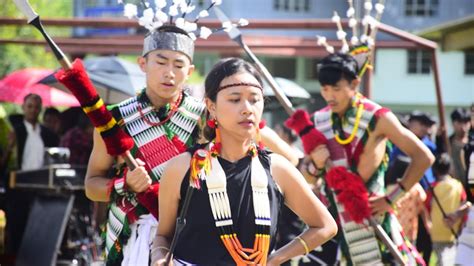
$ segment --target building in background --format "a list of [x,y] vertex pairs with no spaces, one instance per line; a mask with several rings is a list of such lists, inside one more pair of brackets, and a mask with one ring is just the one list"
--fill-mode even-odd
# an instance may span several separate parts
[[[386,1],[386,8],[382,18],[382,22],[400,29],[426,37],[443,44],[446,29],[451,29],[453,23],[461,23],[460,29],[468,28],[468,32],[451,38],[451,47],[458,47],[454,50],[442,45],[438,50],[441,85],[443,89],[443,97],[447,115],[454,108],[459,106],[468,107],[474,100],[474,48],[472,44],[474,27],[474,2],[470,0],[399,0],[395,1]],[[396,112],[408,112],[414,109],[419,109],[437,115],[436,100],[433,75],[430,65],[430,53],[423,50],[400,48],[383,48],[376,51],[372,98],[379,103],[389,107]],[[244,39],[250,43],[264,43],[285,42],[294,47],[286,49],[264,48],[254,50],[273,75],[293,80],[302,86],[315,97],[316,101],[311,102],[306,107],[311,110],[319,109],[322,104],[315,65],[324,54],[312,53],[302,47],[307,47],[309,42],[316,46],[316,33],[334,37],[335,30],[294,30],[276,29],[274,30],[244,30]],[[343,17],[347,9],[347,0],[342,0],[224,0],[221,7],[230,18],[263,19],[307,19],[330,18],[335,10]],[[82,1],[76,0],[74,14],[80,16],[121,15],[120,7],[115,0],[94,0]],[[228,51],[198,50],[195,56],[195,62],[202,75],[206,74],[218,58],[226,56],[238,56],[244,54],[236,50]],[[287,117],[282,108],[281,110],[272,110],[270,121],[279,122]],[[393,37],[379,32],[377,39],[378,43],[398,40]],[[193,0],[197,10],[208,6],[211,0]],[[361,14],[363,10],[363,0],[356,0],[356,13]],[[464,43],[471,39],[471,46],[467,45],[459,47],[459,42]],[[78,32],[87,35],[95,32]]]

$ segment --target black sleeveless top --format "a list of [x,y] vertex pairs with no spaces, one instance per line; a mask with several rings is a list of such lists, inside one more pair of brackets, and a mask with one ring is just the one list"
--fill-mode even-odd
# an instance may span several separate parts
[[[204,182],[200,190],[194,190],[192,196],[186,217],[186,224],[178,240],[174,254],[176,259],[186,262],[199,265],[235,265],[235,263],[221,241],[213,218],[209,200],[207,187]],[[253,248],[255,233],[255,220],[252,195],[251,180],[251,156],[247,156],[233,163],[222,158],[218,157],[219,162],[227,176],[227,189],[232,215],[234,229],[243,247]],[[279,190],[270,173],[270,160],[268,151],[259,151],[259,158],[267,174],[269,186],[268,194],[270,203],[271,217],[270,239],[271,241],[269,250],[272,251],[275,247],[275,238],[277,231],[278,219],[281,208],[284,202],[283,197]],[[181,210],[189,183],[189,170],[188,170],[181,185],[179,211]],[[197,145],[188,151],[192,154],[198,149],[205,147],[202,145]]]

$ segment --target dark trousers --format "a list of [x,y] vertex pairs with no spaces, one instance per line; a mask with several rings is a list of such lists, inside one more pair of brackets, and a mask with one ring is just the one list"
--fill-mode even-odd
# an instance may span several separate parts
[[421,215],[418,220],[418,231],[416,243],[417,250],[421,253],[423,253],[423,258],[427,265],[429,265],[430,258],[432,250],[432,243],[431,238],[425,227],[421,217]]

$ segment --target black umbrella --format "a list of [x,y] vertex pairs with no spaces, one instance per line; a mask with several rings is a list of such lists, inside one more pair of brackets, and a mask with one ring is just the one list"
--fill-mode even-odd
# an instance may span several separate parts
[[[113,56],[106,57],[101,57],[89,58],[84,60],[84,65],[89,76],[96,88],[100,96],[108,103],[116,103],[135,95],[139,91],[145,87],[146,80],[145,75],[137,65],[120,58]],[[50,75],[39,81],[39,83],[47,84],[54,87],[64,90],[66,90],[63,85],[59,83],[53,75]]]

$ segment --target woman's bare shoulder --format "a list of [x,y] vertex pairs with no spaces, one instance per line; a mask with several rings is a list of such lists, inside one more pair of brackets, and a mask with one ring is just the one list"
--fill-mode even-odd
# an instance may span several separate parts
[[188,152],[186,152],[181,154],[174,157],[167,162],[165,167],[164,172],[159,182],[165,184],[169,182],[181,184],[182,179],[183,180],[184,176],[189,168],[191,159],[191,154]]

